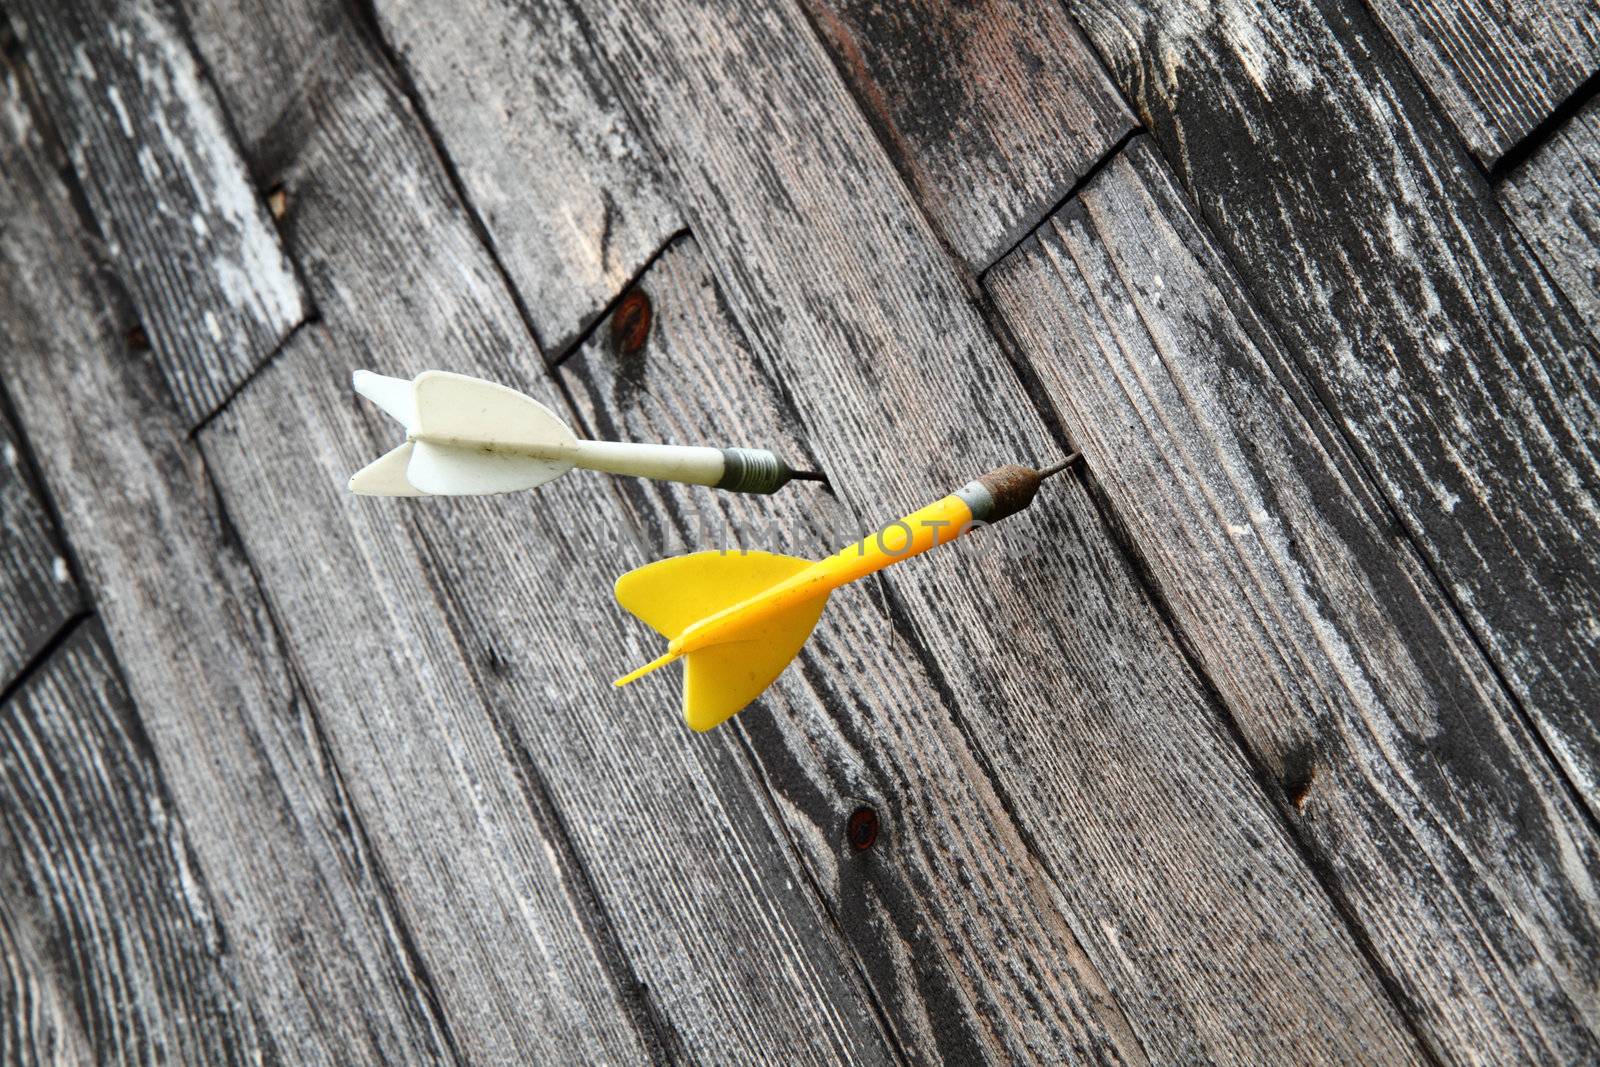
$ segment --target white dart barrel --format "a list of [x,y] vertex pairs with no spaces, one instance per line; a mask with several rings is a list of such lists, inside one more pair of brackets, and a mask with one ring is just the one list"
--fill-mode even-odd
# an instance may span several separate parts
[[580,441],[569,456],[577,466],[610,473],[709,486],[735,492],[772,493],[783,487],[793,476],[789,466],[768,450],[737,448],[719,449],[706,447],[590,441]]
[[610,473],[709,486],[715,486],[723,477],[725,466],[722,450],[708,447],[596,441],[578,441],[576,452],[570,456],[578,467]]

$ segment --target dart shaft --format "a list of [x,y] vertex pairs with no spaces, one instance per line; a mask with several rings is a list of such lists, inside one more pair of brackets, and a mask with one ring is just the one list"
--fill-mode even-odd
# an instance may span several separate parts
[[954,539],[971,528],[973,513],[970,503],[959,494],[953,494],[912,513],[751,598],[723,610],[686,629],[668,648],[679,655],[728,640],[735,634],[753,631],[772,619],[781,616],[796,604],[829,594],[833,590]]
[[722,450],[709,447],[583,440],[577,443],[576,451],[570,455],[576,466],[601,472],[708,486],[716,485],[724,476],[725,462]]

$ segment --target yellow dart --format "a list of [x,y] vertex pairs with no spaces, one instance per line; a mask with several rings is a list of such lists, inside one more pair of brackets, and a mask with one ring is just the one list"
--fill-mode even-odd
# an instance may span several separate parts
[[625,574],[615,584],[618,603],[670,640],[665,654],[616,680],[621,687],[682,657],[685,661],[684,714],[689,726],[696,731],[710,730],[743,709],[777,678],[806,642],[833,590],[964,535],[978,524],[992,524],[1030,505],[1041,482],[1079,459],[1077,453],[1055,466],[1041,471],[1014,465],[1003,466],[819,562],[763,552],[707,551],[661,560]]

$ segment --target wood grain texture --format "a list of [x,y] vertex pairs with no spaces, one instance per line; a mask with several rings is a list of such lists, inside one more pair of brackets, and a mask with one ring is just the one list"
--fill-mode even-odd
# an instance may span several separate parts
[[[240,993],[206,884],[196,871],[186,836],[97,622],[81,623],[0,709],[0,808],[7,812],[0,865],[12,865],[27,899],[7,903],[7,910],[33,905],[51,951],[54,977],[73,1008],[94,1060],[101,1063],[256,1063],[273,1056],[268,1038],[257,1030],[251,1002]],[[6,1002],[5,1014],[25,1012],[24,1002]]]
[[[1009,529],[884,573],[882,586],[911,644],[928,649],[925,663],[1061,898],[1072,930],[1152,1058],[1229,1060],[1271,1058],[1412,1059],[1418,1051],[1272,810],[1079,485],[1068,480]],[[875,524],[934,499],[999,462],[1052,459],[1060,453],[1005,359],[965,299],[960,281],[824,55],[785,5],[747,4],[714,14],[690,3],[640,4],[584,4],[594,37],[660,148],[694,232],[771,380],[782,382],[815,455],[853,516]]]
[[279,171],[315,122],[318,111],[337,89],[329,77],[342,68],[342,56],[364,43],[353,21],[358,5],[334,0],[289,0],[245,6],[238,0],[178,0],[193,44],[228,115],[245,160],[263,187],[277,185]]
[[228,130],[218,102],[164,0],[99,0],[63,6],[50,0],[19,0],[9,6],[53,119],[120,278],[133,300],[178,408],[192,427],[218,408],[305,316],[305,307],[298,282]]
[[413,83],[470,200],[527,309],[544,352],[553,357],[564,352],[680,226],[652,165],[566,4],[560,0],[473,0],[468,5],[442,0],[376,0],[377,18]]
[[1496,191],[1506,211],[1587,326],[1592,338],[1600,338],[1600,96],[1590,101],[1528,160],[1507,175]]
[[[418,124],[388,81],[356,72],[286,176],[302,194],[292,244],[313,282],[326,325],[308,327],[201,437],[313,698],[327,711],[328,737],[378,849],[390,865],[421,954],[432,961],[442,1005],[470,1059],[622,1062],[679,1057],[691,1062],[889,1063],[894,1059],[809,890],[720,749],[707,749],[670,717],[639,724],[616,715],[607,674],[636,653],[606,621],[617,555],[606,538],[612,505],[596,476],[494,501],[371,500],[347,493],[348,475],[396,440],[399,427],[350,395],[349,371],[372,359],[381,370],[409,374],[443,362],[456,370],[524,384],[542,365],[493,263],[451,192]],[[317,516],[294,537],[284,537],[284,516]]]
[[1395,38],[1474,155],[1486,168],[1530,134],[1590,76],[1600,70],[1600,8],[1590,0],[1517,0],[1512,4],[1493,0],[1367,0],[1378,22]]
[[[81,606],[81,595],[45,504],[34,486],[24,443],[0,406],[0,601],[6,608],[0,615],[0,692],[14,682],[25,665],[54,637]],[[10,240],[10,226],[0,221],[0,240]]]
[[42,1065],[86,1064],[93,1061],[80,1017],[67,991],[57,979],[48,932],[42,915],[28,895],[9,842],[0,851],[0,1063],[7,1067],[38,1067]]
[[1591,949],[1600,941],[1600,851],[1591,826],[1414,551],[1393,536],[1392,521],[1310,396],[1288,394],[1262,351],[1275,346],[1154,150],[1142,138],[985,279],[1170,605],[1262,764],[1281,781],[1294,818],[1420,1017],[1435,1049],[1451,1062],[1582,1061],[1600,1057],[1600,966]]
[[1133,126],[1132,117],[1059,3],[1013,4],[992,0],[971,4],[929,0],[889,5],[875,0],[801,0],[860,105],[932,222],[971,271],[979,273],[1034,227]]
[[326,749],[316,717],[288,672],[274,626],[184,425],[168,407],[156,367],[124,351],[123,330],[131,311],[109,288],[80,244],[79,223],[36,135],[10,96],[0,155],[0,216],[12,222],[0,251],[0,368],[105,625],[198,863],[241,977],[284,1062],[327,1064],[448,1061],[452,1054],[433,1012],[431,992],[394,912],[385,872],[370,850]]
[[[802,855],[806,878],[817,890],[871,985],[909,1062],[1010,1063],[1061,1060],[1142,1062],[1140,1046],[1070,929],[1059,897],[953,719],[951,705],[879,592],[841,593],[795,666],[753,707],[707,738],[726,741],[737,733],[757,764],[776,824]],[[752,354],[692,236],[668,248],[635,287],[653,307],[648,344],[641,352],[618,349],[607,325],[560,368],[586,430],[605,439],[762,443],[804,467],[812,461],[792,408]],[[617,479],[619,523],[644,559],[714,547],[743,547],[815,557],[859,533],[855,518],[833,495],[816,486],[797,483],[769,498]],[[612,699],[623,719],[648,718],[681,730],[677,680],[668,671],[639,695],[630,689]],[[652,637],[608,604],[599,613],[625,637],[625,664],[651,657]],[[868,853],[851,849],[844,832],[854,810],[870,805],[880,822],[879,840]]]
[[1081,0],[1073,7],[1254,297],[1282,338],[1298,372],[1330,408],[1390,503],[1591,809],[1600,802],[1600,627],[1573,624],[1600,612],[1600,499],[1600,367],[1584,332],[1393,52],[1359,12],[1341,0],[1223,0],[1205,21],[1179,0]]
[[[503,292],[487,256],[453,197],[396,86],[375,69],[348,69],[333,76],[344,90],[323,103],[325,119],[285,173],[299,203],[291,239],[326,321],[306,328],[200,437],[225,502],[283,632],[287,651],[322,720],[328,744],[374,847],[393,877],[396,900],[463,1058],[488,1062],[556,1061],[578,1049],[586,1059],[634,1062],[650,1057],[642,1013],[627,1003],[593,934],[595,918],[562,869],[561,842],[538,815],[472,678],[435,591],[419,564],[402,519],[346,492],[345,482],[394,431],[366,436],[349,387],[350,371],[372,360],[384,371],[397,369],[403,349],[365,325],[370,319],[418,340],[441,320],[501,352],[523,330],[504,304],[472,299],[478,291]],[[462,345],[459,335],[429,348],[428,363]],[[452,285],[431,285],[434,269],[448,272]]]

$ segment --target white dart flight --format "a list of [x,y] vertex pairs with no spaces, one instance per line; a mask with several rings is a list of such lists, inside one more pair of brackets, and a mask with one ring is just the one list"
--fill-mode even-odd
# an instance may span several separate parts
[[406,441],[354,475],[348,487],[361,495],[404,496],[493,494],[535,488],[576,467],[743,492],[772,493],[794,478],[820,480],[820,474],[793,471],[773,453],[763,450],[579,440],[553,411],[525,394],[489,381],[449,372],[427,371],[409,381],[363,370],[353,373],[354,389],[403,425]]

